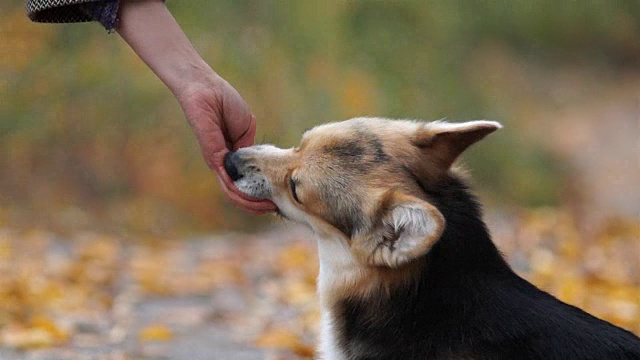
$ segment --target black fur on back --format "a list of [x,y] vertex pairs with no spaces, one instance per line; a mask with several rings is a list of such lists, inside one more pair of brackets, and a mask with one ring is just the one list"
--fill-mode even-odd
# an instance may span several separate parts
[[447,225],[442,237],[425,257],[421,273],[413,286],[399,288],[387,295],[382,291],[365,299],[347,298],[341,300],[334,309],[335,329],[338,333],[339,344],[350,360],[380,359],[520,359],[568,360],[573,359],[640,359],[640,339],[632,333],[596,318],[575,307],[565,304],[516,275],[507,264],[492,241],[482,220],[480,206],[463,181],[452,175],[436,186],[428,189],[423,186],[430,202],[438,208],[445,217]]

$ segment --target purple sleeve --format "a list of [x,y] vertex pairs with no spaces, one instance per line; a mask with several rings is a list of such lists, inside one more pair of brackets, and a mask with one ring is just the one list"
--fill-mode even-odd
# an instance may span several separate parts
[[82,11],[94,21],[99,21],[110,33],[115,28],[118,19],[117,16],[118,14],[119,0],[103,0],[101,1],[97,1],[80,4],[80,10]]

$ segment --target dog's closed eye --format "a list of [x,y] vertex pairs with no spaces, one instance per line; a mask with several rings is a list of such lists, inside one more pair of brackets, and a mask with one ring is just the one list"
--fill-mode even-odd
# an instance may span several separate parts
[[303,204],[302,203],[299,198],[296,191],[296,186],[298,181],[291,176],[289,176],[289,185],[292,196],[296,202],[298,202],[299,204]]

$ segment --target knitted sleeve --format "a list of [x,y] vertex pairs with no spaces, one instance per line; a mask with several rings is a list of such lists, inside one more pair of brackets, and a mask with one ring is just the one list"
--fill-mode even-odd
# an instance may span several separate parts
[[27,14],[32,21],[48,23],[64,23],[77,22],[98,21],[110,32],[116,25],[119,0],[26,0],[26,8]]

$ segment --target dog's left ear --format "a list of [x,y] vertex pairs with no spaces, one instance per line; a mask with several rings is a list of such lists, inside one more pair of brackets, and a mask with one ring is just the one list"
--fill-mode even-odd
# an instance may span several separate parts
[[449,169],[453,163],[464,150],[484,137],[502,127],[498,122],[492,121],[479,120],[460,123],[451,123],[439,121],[426,124],[418,129],[414,141],[414,145],[423,150],[428,156],[441,169]]
[[355,252],[370,265],[396,268],[409,262],[425,254],[441,236],[445,226],[444,216],[432,205],[427,202],[415,197],[407,195],[395,190],[386,194],[381,202],[376,220],[371,229],[367,233],[355,236],[352,240],[352,247]]

